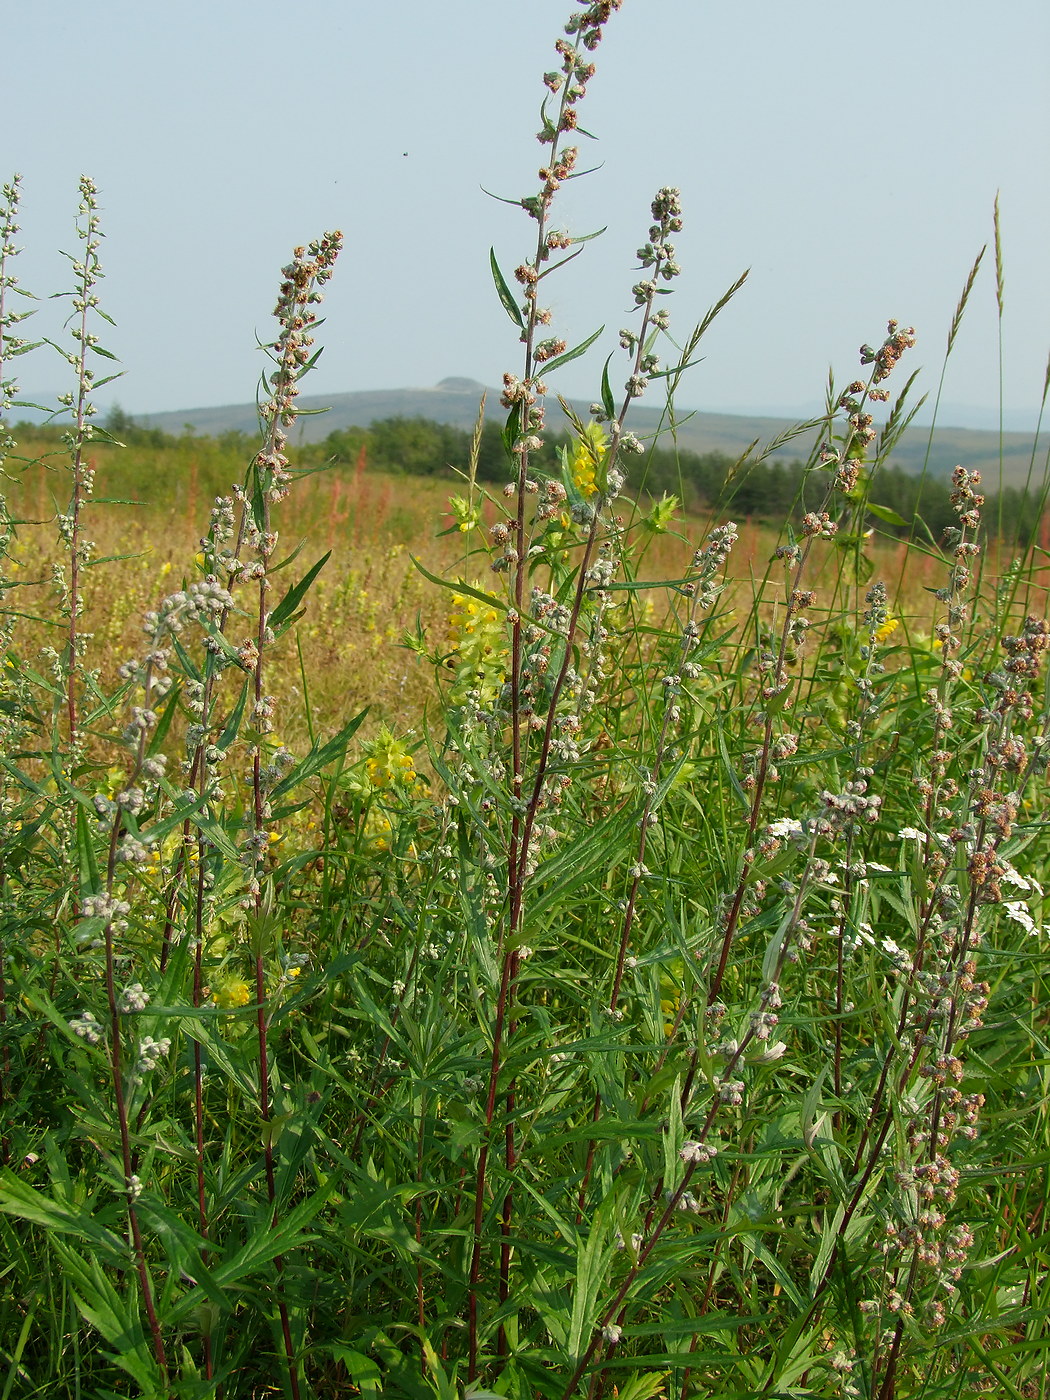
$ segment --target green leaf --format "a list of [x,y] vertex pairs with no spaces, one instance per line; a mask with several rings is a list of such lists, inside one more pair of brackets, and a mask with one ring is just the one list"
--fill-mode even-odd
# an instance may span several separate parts
[[532,881],[540,893],[534,896],[523,915],[523,933],[533,931],[545,911],[567,906],[569,896],[599,870],[608,866],[612,853],[620,850],[625,835],[634,829],[637,813],[633,811],[621,811],[601,820],[556,854],[540,862]]
[[419,572],[432,583],[444,589],[472,597],[491,607],[504,611],[508,610],[508,603],[504,600],[490,595],[459,580],[452,581],[433,574],[414,556],[410,556],[412,562]]
[[604,410],[610,421],[614,419],[616,415],[615,403],[612,392],[609,377],[609,367],[613,357],[611,353],[604,365],[601,384],[601,397]]
[[272,791],[271,802],[275,803],[292,791],[304,781],[343,756],[348,742],[360,725],[368,712],[367,706],[324,745],[313,745],[308,753]]
[[663,1371],[650,1371],[645,1373],[635,1372],[625,1381],[620,1382],[617,1387],[619,1400],[650,1400],[661,1391],[668,1377]]
[[383,1377],[381,1369],[373,1359],[340,1343],[333,1343],[329,1349],[334,1360],[341,1361],[346,1368],[351,1381],[358,1389],[363,1397],[382,1395],[383,1385]]
[[316,562],[300,581],[290,588],[269,615],[267,622],[277,637],[295,620],[297,607],[319,573],[332,555],[329,551]]
[[126,1267],[129,1261],[127,1245],[121,1237],[97,1221],[85,1206],[77,1207],[58,1201],[25,1183],[8,1168],[0,1172],[0,1212],[31,1222],[57,1235],[72,1235],[88,1243],[113,1266]]
[[577,1270],[567,1351],[573,1362],[578,1360],[590,1338],[597,1313],[597,1297],[604,1281],[609,1259],[616,1251],[611,1239],[615,1198],[610,1196],[605,1199],[595,1214],[584,1246],[577,1254]]
[[865,507],[866,511],[882,521],[895,526],[906,527],[909,523],[893,510],[887,507],[868,502]]
[[52,1246],[59,1259],[79,1311],[114,1349],[110,1359],[136,1381],[145,1395],[153,1396],[159,1394],[157,1365],[149,1349],[139,1312],[136,1294],[130,1291],[122,1297],[95,1257],[85,1259],[68,1246],[56,1241]]
[[498,265],[495,255],[494,248],[490,248],[490,266],[495,286],[501,302],[509,317],[521,330],[525,329],[524,323],[520,308]]
[[82,805],[78,805],[76,815],[76,842],[80,873],[80,896],[87,894],[98,894],[102,887],[90,828],[86,808]]
[[576,235],[572,236],[571,241],[572,245],[582,244],[596,239],[604,234],[607,230],[607,226],[603,226],[602,228],[586,235]]
[[550,373],[583,355],[590,347],[604,332],[605,328],[603,324],[600,328],[584,341],[572,349],[542,365],[542,370],[544,374]]
[[249,681],[245,680],[242,685],[238,699],[230,713],[223,731],[216,742],[216,746],[221,752],[225,753],[236,738],[238,734],[246,705],[249,685]]
[[96,344],[89,347],[92,352],[100,356],[119,363],[118,357],[102,347]]
[[276,1256],[284,1254],[317,1238],[315,1234],[306,1232],[305,1228],[327,1204],[329,1193],[325,1190],[319,1190],[274,1223],[268,1217],[260,1221],[253,1234],[242,1247],[221,1261],[211,1260],[208,1291],[199,1285],[186,1294],[173,1305],[168,1315],[170,1321],[177,1321],[191,1313],[215,1288],[227,1288],[244,1278],[263,1270],[269,1277],[268,1267]]
[[164,705],[158,725],[150,739],[147,754],[152,756],[161,751],[166,736],[177,711],[179,696],[179,686],[173,686],[171,692]]

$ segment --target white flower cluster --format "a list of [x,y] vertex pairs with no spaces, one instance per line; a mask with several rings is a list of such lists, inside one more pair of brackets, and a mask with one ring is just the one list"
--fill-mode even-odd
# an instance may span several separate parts
[[82,910],[83,918],[101,918],[116,931],[124,931],[127,927],[127,921],[125,917],[130,911],[130,904],[124,901],[104,894],[86,896],[83,901]]
[[692,1140],[686,1140],[679,1151],[679,1156],[682,1161],[690,1165],[706,1165],[718,1155],[718,1149],[712,1145]]
[[149,1003],[150,997],[143,989],[141,983],[133,983],[122,990],[118,999],[117,1006],[119,1011],[124,1014],[143,1011]]
[[137,1073],[142,1074],[151,1072],[170,1051],[171,1043],[170,1038],[165,1037],[159,1040],[155,1040],[149,1036],[143,1036],[139,1046],[139,1053],[136,1065]]
[[86,1011],[69,1022],[70,1029],[78,1036],[93,1045],[100,1043],[103,1037],[103,1029],[91,1011]]

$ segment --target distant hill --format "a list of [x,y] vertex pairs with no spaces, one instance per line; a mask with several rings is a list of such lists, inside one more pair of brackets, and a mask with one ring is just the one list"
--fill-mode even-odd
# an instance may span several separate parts
[[[488,389],[471,379],[450,376],[432,388],[404,388],[301,397],[298,402],[302,409],[325,409],[329,411],[300,419],[294,431],[298,441],[317,442],[332,431],[352,426],[366,427],[375,420],[394,417],[422,417],[464,429],[474,426],[482,393],[487,393],[487,415],[502,417],[498,389]],[[788,431],[795,425],[787,418],[681,411],[677,437],[680,448],[699,453],[715,451],[737,458],[757,438],[761,448]],[[929,460],[931,472],[940,477],[949,474],[956,464],[983,471],[992,490],[999,480],[999,437],[998,432],[947,427],[935,430]],[[198,434],[215,435],[232,430],[253,434],[258,427],[255,405],[243,404],[135,416],[138,423],[178,435],[188,427]],[[1003,434],[1003,479],[1007,484],[1022,485],[1027,477],[1033,446],[1030,434],[1012,432]],[[894,453],[893,464],[908,472],[920,472],[926,455],[930,429],[915,426],[907,432]],[[629,415],[632,428],[641,437],[654,433],[663,420],[660,409],[636,404]],[[806,457],[816,435],[812,430],[784,444],[774,455],[779,461]],[[556,424],[559,413],[555,399],[550,399],[549,423]],[[589,403],[573,400],[574,409],[586,419]]]

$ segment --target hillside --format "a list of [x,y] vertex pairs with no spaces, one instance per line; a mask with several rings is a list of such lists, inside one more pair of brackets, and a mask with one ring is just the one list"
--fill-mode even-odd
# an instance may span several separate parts
[[[471,379],[447,378],[433,388],[409,388],[351,392],[322,396],[302,396],[299,401],[301,409],[329,411],[300,419],[296,432],[299,441],[318,441],[333,431],[352,426],[366,427],[376,420],[393,417],[422,417],[468,430],[473,425],[484,386]],[[717,451],[737,457],[757,439],[762,446],[791,429],[791,421],[784,418],[682,411],[677,434],[680,447],[698,453]],[[937,476],[947,475],[957,463],[986,473],[989,485],[998,482],[1000,453],[998,432],[946,427],[935,430],[930,451],[930,471]],[[252,433],[258,424],[254,404],[237,404],[136,416],[139,423],[177,434],[189,427],[198,434],[215,435],[232,429]],[[1026,481],[1032,454],[1032,436],[1012,431],[1002,436],[1003,480],[1018,487]],[[921,471],[927,450],[930,429],[917,426],[905,434],[894,455],[893,464],[908,472]],[[654,432],[664,417],[658,408],[638,405],[632,410],[631,424],[640,437]],[[816,434],[811,431],[788,442],[774,455],[782,461],[806,456]],[[498,389],[488,389],[488,413],[501,413]],[[589,404],[574,400],[574,409],[585,418]]]

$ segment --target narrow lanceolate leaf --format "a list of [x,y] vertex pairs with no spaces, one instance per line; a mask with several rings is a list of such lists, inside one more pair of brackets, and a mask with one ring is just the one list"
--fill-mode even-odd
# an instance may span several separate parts
[[601,396],[603,408],[607,416],[611,421],[616,415],[615,403],[611,388],[609,377],[609,368],[612,358],[611,354],[606,360],[603,370],[601,386]]
[[99,893],[102,888],[87,813],[84,806],[78,806],[76,814],[76,842],[80,872],[80,892],[82,896]]
[[293,621],[299,604],[330,557],[330,550],[310,568],[301,580],[290,588],[270,614],[267,620],[276,637]]
[[604,331],[604,324],[581,344],[544,364],[542,368],[544,373],[549,373],[576,359],[585,353]]
[[893,510],[887,507],[868,502],[865,508],[868,513],[889,524],[900,527],[906,527],[909,523]]
[[500,269],[495,256],[494,249],[490,248],[490,266],[495,286],[501,302],[508,315],[520,330],[524,330],[524,323],[520,309],[517,302]]
[[586,235],[573,235],[570,241],[573,245],[585,243],[601,237],[607,230],[607,226],[603,226],[602,228]]
[[506,600],[486,593],[465,583],[461,580],[455,580],[443,579],[433,574],[414,556],[410,556],[413,564],[421,574],[432,583],[446,590],[472,597],[492,608],[499,610],[506,611],[509,605]]
[[305,756],[272,791],[271,800],[275,801],[291,792],[303,782],[331,764],[340,760],[350,739],[363,721],[367,713],[367,707],[346,724],[339,732],[324,744],[315,744]]

